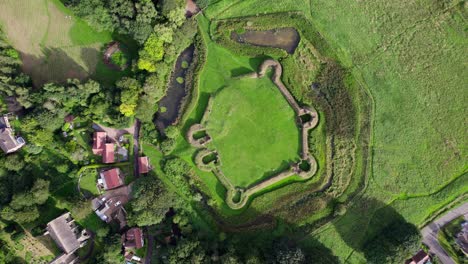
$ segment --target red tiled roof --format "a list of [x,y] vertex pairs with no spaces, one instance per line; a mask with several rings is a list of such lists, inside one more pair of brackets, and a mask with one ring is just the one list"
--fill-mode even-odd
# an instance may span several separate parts
[[138,228],[135,227],[128,230],[125,235],[125,239],[124,246],[128,248],[135,248],[137,249],[142,248],[144,243],[143,238],[142,230],[139,228]]
[[123,185],[123,181],[121,177],[120,176],[120,172],[118,168],[115,168],[102,172],[103,179],[105,182],[106,190],[111,189],[122,186]]
[[103,163],[112,163],[115,161],[114,152],[114,143],[106,143],[104,148],[103,157]]
[[150,169],[149,161],[148,157],[139,157],[138,160],[139,174],[148,173]]
[[429,256],[427,254],[424,250],[420,250],[416,255],[414,255],[412,259],[414,263],[421,264],[422,264],[428,261],[429,260]]
[[92,150],[95,155],[102,155],[104,148],[105,142],[106,144],[106,139],[107,135],[106,132],[95,132],[93,136],[93,146]]

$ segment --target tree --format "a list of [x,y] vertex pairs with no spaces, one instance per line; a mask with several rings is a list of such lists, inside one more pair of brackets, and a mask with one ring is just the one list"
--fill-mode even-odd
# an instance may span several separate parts
[[152,123],[143,123],[141,127],[141,134],[145,141],[154,144],[157,142],[159,134],[155,127],[156,126]]
[[19,154],[9,154],[4,160],[4,164],[3,164],[5,168],[11,171],[15,171],[17,172],[24,168],[25,164],[24,160],[23,160]]
[[136,109],[136,114],[134,115],[144,123],[151,123],[153,120],[154,113],[156,112],[157,106],[156,102],[148,95],[144,94],[140,96],[140,97],[138,105]]
[[39,212],[36,206],[32,206],[24,208],[20,211],[17,211],[13,209],[9,206],[5,206],[2,210],[0,214],[2,218],[8,221],[14,221],[21,224],[31,222],[35,220],[39,217]]
[[185,7],[178,7],[178,8],[171,10],[168,15],[168,19],[172,25],[173,24],[176,27],[180,27],[186,19],[185,16]]
[[170,153],[174,150],[176,145],[176,141],[172,138],[168,138],[166,139],[160,143],[159,147],[161,151],[164,155],[168,155]]
[[190,171],[190,167],[187,162],[179,158],[174,158],[167,160],[164,164],[163,169],[164,173],[165,173],[170,176],[179,175],[185,175]]
[[119,107],[120,112],[125,116],[128,117],[135,115],[135,110],[137,106],[138,99],[141,92],[142,88],[138,80],[128,77],[124,77],[115,84],[120,89],[121,93],[121,97],[120,99],[121,103]]
[[18,211],[30,206],[36,205],[40,205],[44,204],[47,200],[49,196],[49,187],[50,183],[47,181],[42,179],[38,179],[33,185],[31,189],[27,191],[19,193],[13,195],[12,201],[10,202],[10,206],[14,209]]
[[156,72],[156,63],[162,60],[164,55],[164,40],[160,38],[155,34],[153,32],[146,41],[143,48],[139,53],[138,68],[141,70],[145,70],[149,72]]
[[205,263],[208,259],[204,250],[201,246],[199,241],[195,240],[191,240],[191,238],[186,238],[188,239],[183,239],[177,243],[176,247],[169,249],[169,263],[173,264],[184,263]]
[[115,235],[106,239],[106,248],[105,246],[102,254],[99,258],[99,263],[108,264],[123,263],[124,261],[124,256],[123,256],[121,240],[119,235]]
[[184,195],[184,196],[193,198],[192,191],[191,187],[187,179],[187,174],[191,173],[191,169],[187,162],[179,158],[174,158],[167,160],[164,164],[162,169],[164,173],[171,178],[173,184],[177,187],[178,191]]
[[166,190],[160,180],[154,177],[150,176],[148,177],[139,178],[135,183],[132,189],[132,195],[134,198],[130,203],[129,222],[135,225],[141,226],[145,226],[157,224],[161,222],[171,207],[176,207],[178,203],[177,198],[173,193]]
[[282,264],[295,264],[306,263],[306,259],[305,255],[301,249],[299,248],[282,248],[276,252],[276,257],[277,263]]
[[398,220],[385,228],[377,235],[365,243],[363,250],[368,263],[402,263],[415,252],[417,251],[420,245],[421,237],[418,229],[413,225],[402,220]]
[[175,139],[176,137],[180,135],[180,133],[179,129],[175,126],[169,126],[165,129],[165,133],[167,137],[171,139]]

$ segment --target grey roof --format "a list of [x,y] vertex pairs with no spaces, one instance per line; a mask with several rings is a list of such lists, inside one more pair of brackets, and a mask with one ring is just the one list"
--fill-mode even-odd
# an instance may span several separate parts
[[10,128],[1,128],[0,131],[0,147],[5,153],[9,153],[18,150],[25,143],[21,143],[14,137],[13,132]]
[[67,254],[71,253],[75,251],[82,246],[83,242],[88,237],[83,237],[82,234],[69,213],[66,213],[53,220],[47,224],[47,229],[50,235],[62,250]]
[[0,119],[0,129],[9,127],[9,123],[7,117],[8,116],[3,115],[5,116],[1,116]]
[[78,257],[73,253],[69,254],[63,254],[54,259],[53,261],[48,264],[74,264],[79,262],[78,259]]
[[123,206],[129,201],[130,197],[130,186],[122,186],[115,189],[105,191],[105,194],[93,199],[92,202],[92,207],[96,214],[104,221],[109,223],[114,220],[118,220],[122,224],[125,219],[125,215],[123,211]]

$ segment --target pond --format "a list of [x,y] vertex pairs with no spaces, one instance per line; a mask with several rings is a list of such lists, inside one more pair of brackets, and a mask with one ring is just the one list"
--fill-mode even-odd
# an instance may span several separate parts
[[161,134],[164,134],[164,129],[169,126],[177,122],[180,114],[180,109],[184,100],[188,92],[188,88],[185,84],[185,78],[190,67],[189,66],[192,62],[195,49],[194,45],[191,45],[180,54],[177,60],[171,77],[166,95],[159,101],[159,109],[156,115],[155,123],[156,127]]
[[239,33],[234,31],[231,34],[231,39],[240,43],[245,43],[257,46],[270,47],[279,48],[285,50],[290,54],[293,54],[298,45],[300,40],[300,36],[296,29],[291,27],[282,28],[267,30],[247,30],[243,33]]

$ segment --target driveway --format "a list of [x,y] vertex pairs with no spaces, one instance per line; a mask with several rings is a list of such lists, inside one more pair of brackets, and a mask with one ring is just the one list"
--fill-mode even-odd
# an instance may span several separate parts
[[102,131],[107,133],[107,136],[115,141],[118,141],[118,138],[123,135],[125,134],[129,134],[134,135],[135,133],[135,127],[137,122],[135,122],[131,127],[122,129],[119,129],[107,127],[96,123],[93,123],[92,128],[97,131]]
[[440,260],[444,264],[456,264],[454,261],[441,246],[438,241],[437,237],[438,233],[442,227],[450,222],[456,218],[460,216],[467,215],[468,213],[468,202],[456,208],[451,210],[441,217],[432,222],[428,225],[422,229],[423,243],[427,245],[430,249],[430,252],[434,253]]
[[139,176],[138,157],[139,159],[139,133],[141,125],[141,123],[137,118],[133,126],[133,145],[134,151],[133,149],[134,157],[134,174],[135,178],[138,178]]

